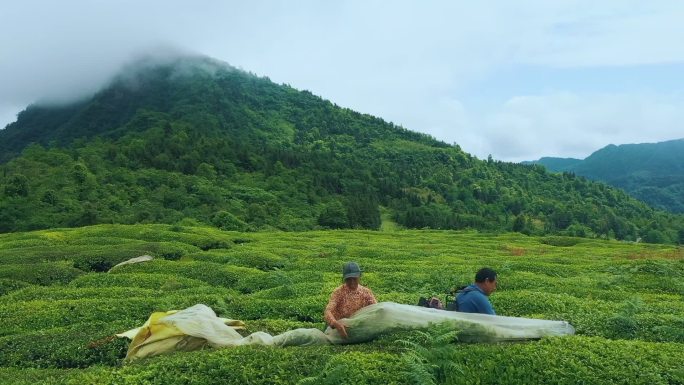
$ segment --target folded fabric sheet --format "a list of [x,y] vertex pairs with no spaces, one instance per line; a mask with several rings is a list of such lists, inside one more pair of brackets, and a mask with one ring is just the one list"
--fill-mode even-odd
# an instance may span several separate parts
[[132,340],[126,357],[127,361],[175,351],[190,351],[208,347],[219,348],[244,345],[289,346],[300,346],[359,343],[369,341],[381,334],[397,330],[428,328],[432,325],[445,323],[453,325],[454,329],[459,331],[458,340],[470,342],[489,342],[534,339],[550,336],[573,335],[575,329],[567,322],[455,312],[387,302],[382,302],[364,308],[355,313],[352,317],[340,320],[348,329],[349,338],[343,339],[335,329],[327,328],[325,332],[318,329],[296,329],[274,336],[260,331],[243,337],[235,330],[244,328],[244,322],[217,317],[213,310],[205,305],[199,304],[180,311],[159,312],[153,313],[144,325],[117,335]]
[[384,302],[365,307],[349,318],[340,321],[348,327],[348,338],[344,339],[333,329],[328,328],[325,333],[331,343],[335,344],[346,343],[356,343],[368,341],[383,333],[394,330],[427,328],[431,325],[447,323],[453,325],[454,329],[459,331],[459,340],[466,342],[489,342],[538,339],[547,336],[573,335],[576,330],[566,321],[555,321],[472,313],[457,312],[389,302]]

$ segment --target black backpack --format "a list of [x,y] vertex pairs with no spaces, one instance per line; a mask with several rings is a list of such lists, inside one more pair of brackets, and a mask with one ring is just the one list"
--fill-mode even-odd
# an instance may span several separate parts
[[420,297],[418,302],[418,306],[426,307],[428,308],[443,309],[443,307],[442,303],[438,298],[433,296],[429,300],[425,297]]
[[435,308],[450,311],[458,311],[458,304],[456,300],[457,296],[461,293],[468,292],[473,290],[471,287],[469,290],[468,286],[462,286],[446,294],[444,304],[436,297],[431,297],[429,300],[425,297],[420,297],[418,302],[418,306],[430,308]]

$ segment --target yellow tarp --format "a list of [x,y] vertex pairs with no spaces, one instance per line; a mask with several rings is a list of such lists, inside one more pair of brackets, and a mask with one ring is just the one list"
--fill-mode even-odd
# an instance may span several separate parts
[[[177,309],[165,312],[154,312],[142,326],[116,335],[116,336],[131,339],[125,360],[129,361],[174,351],[190,351],[202,349],[210,342],[205,338],[191,335],[177,326],[169,316],[179,313]],[[207,325],[218,322],[225,327],[229,338],[242,337],[233,330],[244,329],[244,322],[216,317],[215,313],[209,308],[203,305],[196,305],[181,312],[191,317],[196,317],[196,322],[203,322],[211,320]],[[233,331],[235,335],[227,331]]]

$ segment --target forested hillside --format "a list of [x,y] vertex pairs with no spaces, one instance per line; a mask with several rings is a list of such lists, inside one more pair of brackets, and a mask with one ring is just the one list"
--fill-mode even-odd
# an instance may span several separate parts
[[565,172],[570,172],[587,177],[591,179],[605,182],[613,186],[623,189],[634,197],[647,203],[653,207],[677,213],[684,213],[684,139],[657,143],[631,144],[617,146],[610,145],[593,153],[584,160],[557,158],[542,158],[535,162],[543,165],[552,171]]
[[342,108],[306,91],[298,91],[206,58],[186,57],[163,63],[142,62],[129,67],[93,97],[67,106],[30,106],[0,134],[0,232],[109,223],[204,223],[231,230],[302,230],[320,228],[379,228],[382,218],[407,228],[510,230],[531,234],[563,234],[661,242],[684,243],[684,217],[655,211],[618,190],[568,173],[554,175],[538,165],[522,165],[474,158],[461,149],[373,117]]

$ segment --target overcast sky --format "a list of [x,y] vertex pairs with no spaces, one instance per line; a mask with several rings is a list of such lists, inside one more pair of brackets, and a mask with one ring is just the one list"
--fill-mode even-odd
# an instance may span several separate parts
[[345,107],[384,118],[412,130],[428,133],[443,141],[459,144],[464,150],[479,157],[513,161],[537,159],[542,156],[584,157],[607,144],[652,142],[684,138],[684,1],[564,1],[560,0],[502,1],[339,1],[103,1],[41,1],[23,0],[0,2],[0,128],[15,120],[16,114],[28,104],[39,100],[64,101],[92,92],[138,54],[170,49],[201,53],[299,89],[305,89]]

